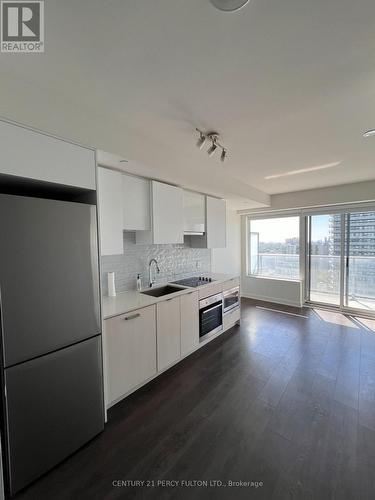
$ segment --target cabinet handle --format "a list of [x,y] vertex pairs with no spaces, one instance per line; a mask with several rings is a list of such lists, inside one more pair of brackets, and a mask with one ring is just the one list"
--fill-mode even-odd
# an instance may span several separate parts
[[166,299],[166,301],[170,301],[174,299],[172,298],[168,298],[170,299]]
[[136,314],[131,315],[124,318],[124,320],[130,320],[140,317],[140,313],[136,313]]

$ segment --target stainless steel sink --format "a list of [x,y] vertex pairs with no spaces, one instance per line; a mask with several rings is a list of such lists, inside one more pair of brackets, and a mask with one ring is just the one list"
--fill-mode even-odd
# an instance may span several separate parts
[[171,285],[165,285],[163,286],[157,287],[141,292],[143,294],[155,297],[160,297],[174,293],[185,289],[182,287],[175,286]]

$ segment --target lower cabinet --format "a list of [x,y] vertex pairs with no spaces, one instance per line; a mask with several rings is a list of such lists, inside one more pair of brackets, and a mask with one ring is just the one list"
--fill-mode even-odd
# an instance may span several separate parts
[[136,387],[155,375],[157,370],[156,361],[156,306],[152,305],[117,317],[105,320],[106,369],[107,373],[107,403],[111,405]]
[[235,324],[240,320],[240,307],[238,307],[230,311],[223,315],[223,327],[224,331],[231,327]]
[[184,356],[188,354],[198,347],[199,343],[199,304],[198,291],[194,291],[180,297],[181,301],[180,305],[181,309],[181,356]]
[[178,360],[181,356],[181,329],[180,306],[180,297],[175,297],[177,298],[168,299],[157,304],[157,346],[158,372],[163,370]]

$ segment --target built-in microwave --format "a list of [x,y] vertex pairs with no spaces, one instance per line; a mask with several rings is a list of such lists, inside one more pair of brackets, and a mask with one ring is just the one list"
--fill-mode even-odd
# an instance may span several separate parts
[[223,329],[223,296],[221,293],[210,297],[203,299],[199,301],[199,329],[200,341],[205,340],[209,336],[213,335],[222,331]]
[[240,304],[240,290],[239,286],[238,286],[228,290],[224,291],[223,294],[223,304],[224,314],[239,306]]

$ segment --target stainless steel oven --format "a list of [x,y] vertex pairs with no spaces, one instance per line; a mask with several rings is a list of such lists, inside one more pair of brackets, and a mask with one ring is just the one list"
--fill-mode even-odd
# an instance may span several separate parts
[[200,341],[205,340],[209,336],[213,335],[223,330],[223,297],[221,293],[201,300],[199,302],[199,329]]
[[237,307],[239,307],[240,303],[240,290],[239,286],[238,286],[228,290],[227,290],[223,292],[224,314]]

